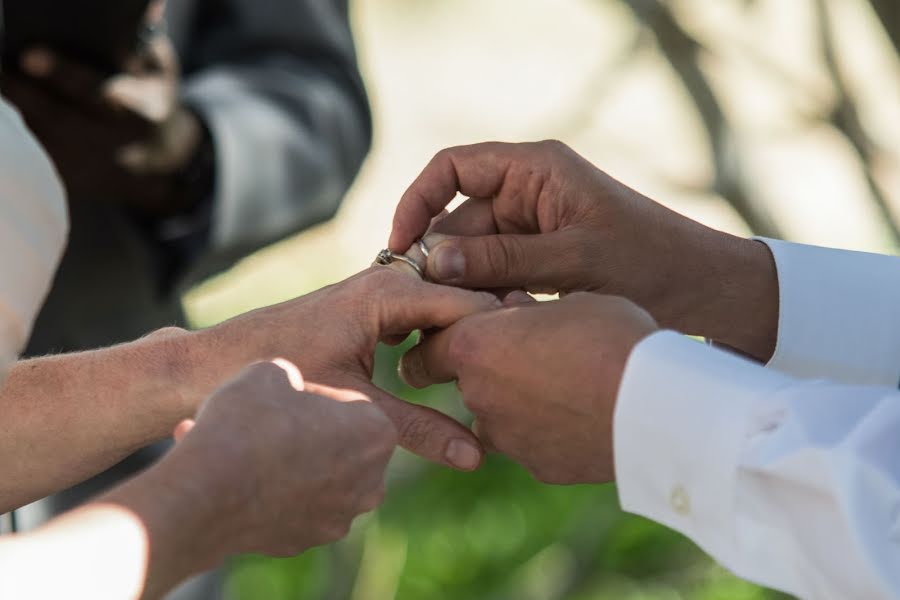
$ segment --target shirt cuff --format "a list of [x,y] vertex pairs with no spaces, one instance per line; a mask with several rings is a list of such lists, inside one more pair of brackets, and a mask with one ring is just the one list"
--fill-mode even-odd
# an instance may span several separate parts
[[780,293],[780,309],[776,350],[768,366],[772,369],[801,378],[825,378],[842,383],[885,385],[896,388],[900,383],[900,296],[900,257],[831,249],[758,238],[770,248],[776,262]]
[[660,332],[646,339],[635,348],[628,362],[620,388],[614,419],[614,454],[620,504],[624,510],[647,517],[685,534],[726,565],[732,562],[736,547],[735,494],[740,458],[748,439],[764,424],[754,425],[749,417],[751,407],[760,399],[791,383],[791,379],[736,356],[715,349],[672,332]]

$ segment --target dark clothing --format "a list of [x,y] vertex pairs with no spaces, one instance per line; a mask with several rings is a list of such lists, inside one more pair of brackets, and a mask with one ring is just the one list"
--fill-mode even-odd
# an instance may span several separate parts
[[168,27],[184,67],[183,99],[202,117],[211,137],[216,162],[212,198],[191,214],[158,222],[143,221],[113,203],[71,198],[71,238],[54,286],[37,322],[27,353],[31,355],[85,349],[131,340],[162,326],[184,323],[178,295],[188,284],[228,266],[241,256],[333,216],[364,159],[371,139],[370,115],[349,29],[347,0],[181,0],[169,3]]

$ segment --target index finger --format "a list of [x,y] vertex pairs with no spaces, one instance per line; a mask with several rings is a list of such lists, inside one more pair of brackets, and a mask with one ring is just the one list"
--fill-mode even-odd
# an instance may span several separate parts
[[502,304],[495,296],[486,292],[478,292],[425,282],[417,277],[404,276],[387,271],[392,277],[385,277],[376,291],[373,304],[377,311],[378,339],[395,334],[406,334],[415,330],[443,329],[472,314],[501,308]]
[[468,196],[483,198],[491,198],[499,193],[510,165],[517,151],[517,145],[495,142],[490,142],[472,145],[455,147],[439,151],[402,196],[395,213],[389,246],[393,251],[402,252],[409,248],[414,241],[426,233],[432,218],[438,215],[455,197],[458,192]]

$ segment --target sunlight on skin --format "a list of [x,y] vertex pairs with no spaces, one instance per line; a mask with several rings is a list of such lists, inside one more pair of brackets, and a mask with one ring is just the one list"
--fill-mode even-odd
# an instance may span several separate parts
[[3,567],[3,575],[0,579],[0,597],[21,599],[56,598],[71,597],[73,590],[90,590],[90,597],[96,600],[112,599],[140,598],[143,593],[149,560],[150,538],[144,523],[134,512],[114,504],[93,504],[68,514],[31,533],[4,537],[0,542],[0,563]]

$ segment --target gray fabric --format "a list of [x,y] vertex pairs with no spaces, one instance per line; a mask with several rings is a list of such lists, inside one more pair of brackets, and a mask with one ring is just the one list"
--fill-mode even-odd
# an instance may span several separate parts
[[370,115],[349,29],[347,0],[182,0],[170,3],[169,30],[183,63],[185,100],[203,117],[213,139],[216,157],[216,181],[209,219],[194,219],[181,235],[193,237],[188,251],[170,252],[167,227],[147,228],[113,203],[71,198],[72,227],[70,245],[26,353],[33,355],[90,348],[134,339],[157,327],[184,322],[177,293],[200,278],[216,272],[256,249],[331,217],[356,174],[369,147],[371,136]]

